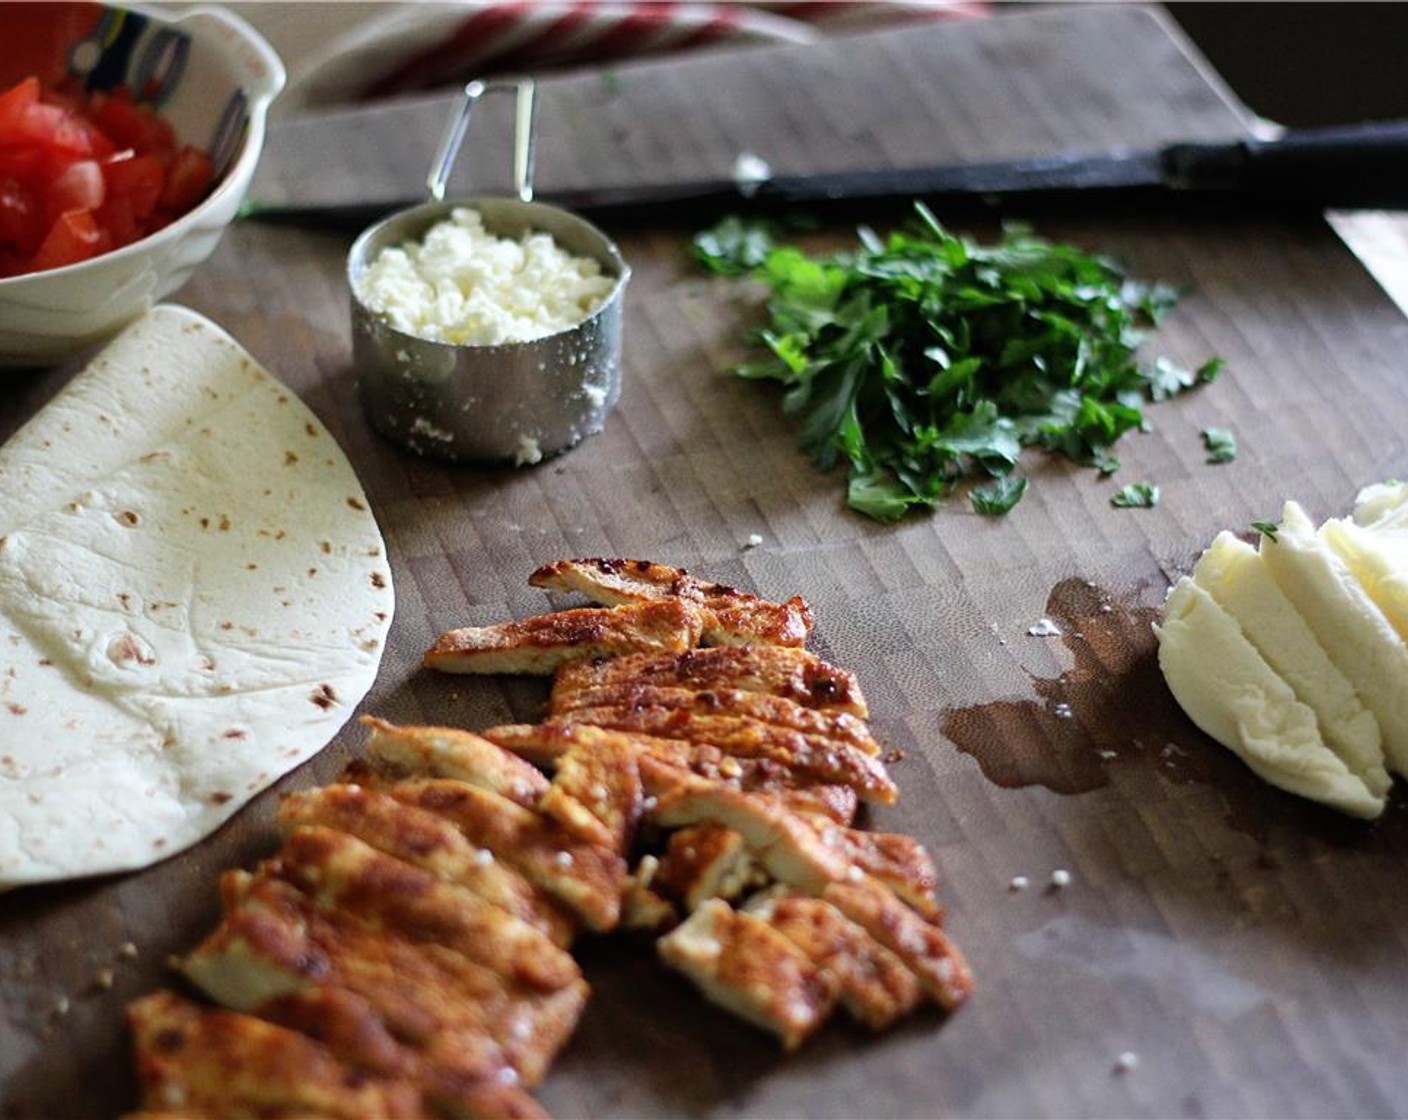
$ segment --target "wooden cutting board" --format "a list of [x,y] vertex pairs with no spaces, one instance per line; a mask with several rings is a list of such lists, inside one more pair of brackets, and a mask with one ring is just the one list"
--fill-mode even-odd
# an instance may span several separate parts
[[[860,674],[881,740],[904,755],[893,767],[902,800],[871,822],[919,836],[938,859],[951,928],[978,975],[975,999],[950,1021],[926,1013],[879,1039],[838,1022],[795,1056],[704,1003],[638,944],[586,943],[581,959],[596,992],[580,1030],[539,1094],[559,1116],[1308,1116],[1397,1114],[1408,1084],[1393,1032],[1408,1016],[1408,905],[1400,888],[1408,836],[1401,799],[1378,825],[1353,824],[1260,786],[1178,713],[1156,673],[1151,623],[1168,585],[1221,527],[1244,527],[1296,496],[1317,518],[1346,511],[1358,486],[1405,472],[1408,326],[1316,215],[1100,205],[1025,210],[1043,233],[1123,256],[1137,274],[1190,285],[1193,292],[1156,338],[1157,351],[1189,365],[1217,352],[1228,364],[1218,383],[1152,410],[1153,432],[1125,439],[1114,480],[1031,458],[1031,493],[1007,519],[981,519],[959,502],[886,528],[843,510],[841,478],[816,474],[798,453],[769,388],[730,377],[758,311],[745,285],[700,276],[688,261],[686,226],[612,228],[635,271],[628,303],[624,396],[603,433],[535,469],[449,469],[405,455],[372,435],[353,393],[341,235],[238,226],[179,298],[221,323],[317,410],[357,465],[388,539],[400,603],[383,670],[364,708],[394,720],[482,725],[535,716],[546,692],[540,682],[445,680],[419,671],[419,655],[440,629],[538,612],[550,601],[523,583],[536,564],[562,556],[646,556],[772,596],[807,595],[818,617],[814,649]],[[542,104],[541,184],[553,187],[726,172],[744,149],[785,171],[979,157],[1241,135],[1248,121],[1159,18],[1137,9],[1092,6],[883,33],[812,48],[717,53],[550,80]],[[145,873],[19,892],[0,899],[0,1078],[6,1117],[110,1116],[136,1103],[122,1005],[170,979],[165,958],[190,947],[217,921],[216,876],[272,850],[269,794],[206,843]],[[439,98],[282,124],[272,135],[258,191],[262,198],[345,200],[415,189],[448,102]],[[0,434],[9,434],[73,372],[60,370],[6,383]],[[327,782],[359,748],[352,728],[280,788]],[[1154,511],[1112,510],[1112,490],[1138,478],[1159,483],[1164,499]],[[1208,466],[1198,433],[1209,424],[1233,429],[1241,452],[1233,464]],[[476,130],[491,152],[507,144],[507,118],[488,106]],[[856,215],[841,215],[817,239],[842,242]],[[894,206],[863,214],[881,226],[904,218]],[[952,216],[990,230],[992,215]],[[1029,633],[1045,617],[1061,636]]]

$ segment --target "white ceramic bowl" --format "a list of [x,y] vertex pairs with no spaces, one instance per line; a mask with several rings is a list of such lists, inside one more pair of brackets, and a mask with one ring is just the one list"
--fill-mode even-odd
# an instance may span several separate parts
[[211,254],[226,226],[233,220],[252,178],[263,145],[267,107],[286,81],[282,62],[264,40],[240,19],[218,8],[177,9],[94,4],[98,25],[82,31],[66,52],[70,72],[78,76],[101,72],[103,86],[124,82],[136,88],[160,88],[159,113],[173,125],[180,142],[193,144],[211,153],[216,165],[216,187],[200,205],[168,226],[136,242],[87,261],[47,271],[0,279],[0,367],[32,367],[58,363],[105,339],[184,283],[196,266]]

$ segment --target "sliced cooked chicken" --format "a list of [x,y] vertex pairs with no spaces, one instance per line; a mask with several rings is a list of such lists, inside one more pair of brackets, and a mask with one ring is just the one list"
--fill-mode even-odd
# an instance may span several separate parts
[[789,893],[785,888],[774,888],[750,899],[743,909],[761,919],[801,948],[818,967],[836,974],[841,1002],[848,1012],[871,1029],[882,1030],[913,1010],[925,994],[915,974],[894,954],[824,900]]
[[528,808],[534,808],[547,789],[548,779],[536,768],[522,759],[473,733],[451,728],[410,726],[399,726],[365,715],[361,722],[371,730],[365,746],[371,756],[406,774],[453,779],[473,783]]
[[654,881],[659,862],[656,856],[647,855],[642,857],[635,871],[630,877],[622,902],[621,928],[628,931],[648,933],[658,935],[678,924],[679,914],[673,903],[656,891]]
[[571,706],[570,694],[588,689],[634,684],[701,691],[732,689],[788,698],[807,708],[844,711],[863,719],[868,716],[868,708],[854,674],[830,665],[804,649],[775,646],[701,648],[680,653],[640,653],[600,661],[586,660],[564,664],[558,671],[553,688],[552,705]]
[[574,722],[565,717],[538,724],[501,725],[484,730],[483,736],[541,766],[552,769],[572,750],[597,750],[610,740],[625,738],[639,755],[686,770],[701,777],[752,792],[774,793],[794,811],[813,817],[822,816],[838,824],[851,824],[857,811],[858,792],[848,784],[816,784],[817,775],[792,765],[792,759],[736,758],[709,744],[605,729]]
[[424,656],[425,666],[445,672],[467,674],[549,674],[568,661],[617,656],[648,651],[678,652],[692,648],[700,639],[702,623],[698,608],[675,599],[620,608],[585,608],[555,612],[485,627],[469,627],[443,632]]
[[811,825],[785,808],[777,799],[765,794],[750,794],[700,778],[644,758],[641,773],[657,802],[649,817],[664,828],[703,824],[719,825],[737,832],[758,864],[773,878],[811,894],[819,894],[831,884],[846,878],[853,865],[838,850],[825,844]]
[[418,1087],[402,1081],[375,1080],[338,1062],[323,1046],[298,1033],[243,1014],[200,1006],[167,991],[160,991],[130,1004],[127,1015],[134,1034],[143,1105],[149,1111],[175,1110],[178,1114],[251,1117],[299,1116],[338,1120],[421,1120],[430,1116]]
[[786,1050],[796,1049],[829,1015],[837,1000],[838,984],[834,975],[817,967],[801,949],[757,917],[736,911],[722,900],[709,900],[673,931],[656,941],[658,954],[670,966],[687,975],[710,1000],[759,1027],[777,1034]]
[[940,922],[944,914],[936,899],[937,871],[929,854],[917,840],[902,834],[836,827],[819,822],[816,827],[824,842],[841,852],[851,863],[895,893],[898,897],[930,922]]
[[654,887],[668,897],[679,901],[686,912],[693,912],[710,898],[729,900],[739,898],[749,889],[757,885],[759,871],[742,836],[738,832],[717,824],[702,824],[678,829],[669,836],[665,851],[659,858],[653,881]]
[[844,742],[817,737],[742,716],[697,714],[686,711],[657,708],[614,709],[591,708],[575,710],[565,719],[627,732],[708,744],[736,757],[776,759],[791,769],[812,775],[818,783],[849,785],[867,800],[893,803],[897,791],[879,759]]
[[619,918],[620,898],[627,876],[626,860],[611,850],[584,843],[554,822],[474,786],[442,779],[412,779],[388,784],[384,790],[399,801],[435,813],[456,827],[473,845],[488,850],[520,872],[529,881],[562,903],[590,928],[601,933],[613,928]]
[[638,752],[627,736],[607,733],[598,737],[590,747],[577,746],[558,759],[553,780],[538,806],[539,812],[557,821],[567,830],[598,846],[625,856],[633,844],[642,811],[644,796],[637,760]]
[[602,709],[631,710],[644,708],[687,712],[698,715],[724,715],[748,718],[822,739],[842,742],[869,755],[878,755],[882,751],[862,719],[844,711],[808,708],[788,698],[734,688],[723,688],[700,690],[645,684],[622,683],[555,694],[549,710],[551,716],[569,717],[582,710]]
[[561,560],[541,566],[528,578],[532,586],[575,591],[607,606],[636,604],[675,599],[700,605],[704,615],[704,640],[713,645],[748,645],[758,643],[788,646],[804,645],[813,623],[810,609],[799,595],[781,604],[720,584],[697,580],[685,571],[645,561],[612,559]]
[[[230,912],[215,932],[181,963],[182,971],[201,989],[228,1008],[262,1014],[316,994],[327,1004],[326,990],[343,991],[358,999],[404,1048],[400,1060],[415,1062],[419,1076],[441,1086],[466,1085],[513,1070],[527,1083],[537,1082],[576,1024],[588,991],[581,978],[550,992],[519,984],[462,953],[437,944],[414,943],[340,911],[327,911],[286,883],[254,877],[238,907]],[[344,998],[344,1011],[355,1004]]]
[[878,882],[862,874],[827,886],[819,895],[899,957],[917,977],[931,998],[947,1011],[953,1011],[965,1001],[972,987],[972,978],[965,960],[939,927],[927,921]]
[[486,849],[476,848],[459,830],[439,816],[404,803],[383,792],[353,784],[337,784],[283,795],[277,808],[277,821],[286,831],[299,826],[321,826],[350,835],[383,852],[463,888],[547,934],[557,944],[566,948],[573,939],[575,923],[559,904]]
[[544,933],[467,890],[446,883],[427,872],[386,855],[351,836],[327,828],[299,826],[288,835],[276,858],[264,864],[264,872],[302,889],[325,910],[342,909],[372,926],[417,943],[443,945],[508,978],[547,990],[555,990],[581,979],[574,959]]

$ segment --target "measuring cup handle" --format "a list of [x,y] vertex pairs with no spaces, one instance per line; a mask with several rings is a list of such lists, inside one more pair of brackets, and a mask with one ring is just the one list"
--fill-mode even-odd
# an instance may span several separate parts
[[531,77],[513,79],[473,80],[465,84],[462,100],[452,112],[443,135],[427,181],[429,195],[432,201],[443,201],[448,180],[463,141],[474,107],[482,96],[494,92],[514,92],[516,96],[514,163],[515,190],[523,202],[532,202],[534,163],[534,117],[536,98],[536,83]]

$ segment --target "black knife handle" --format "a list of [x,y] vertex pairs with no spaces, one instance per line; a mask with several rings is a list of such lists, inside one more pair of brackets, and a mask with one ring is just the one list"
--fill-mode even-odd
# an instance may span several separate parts
[[1169,185],[1186,190],[1243,193],[1344,207],[1408,208],[1408,121],[1401,120],[1289,131],[1274,141],[1249,140],[1235,144],[1178,144],[1165,149],[1164,160]]

